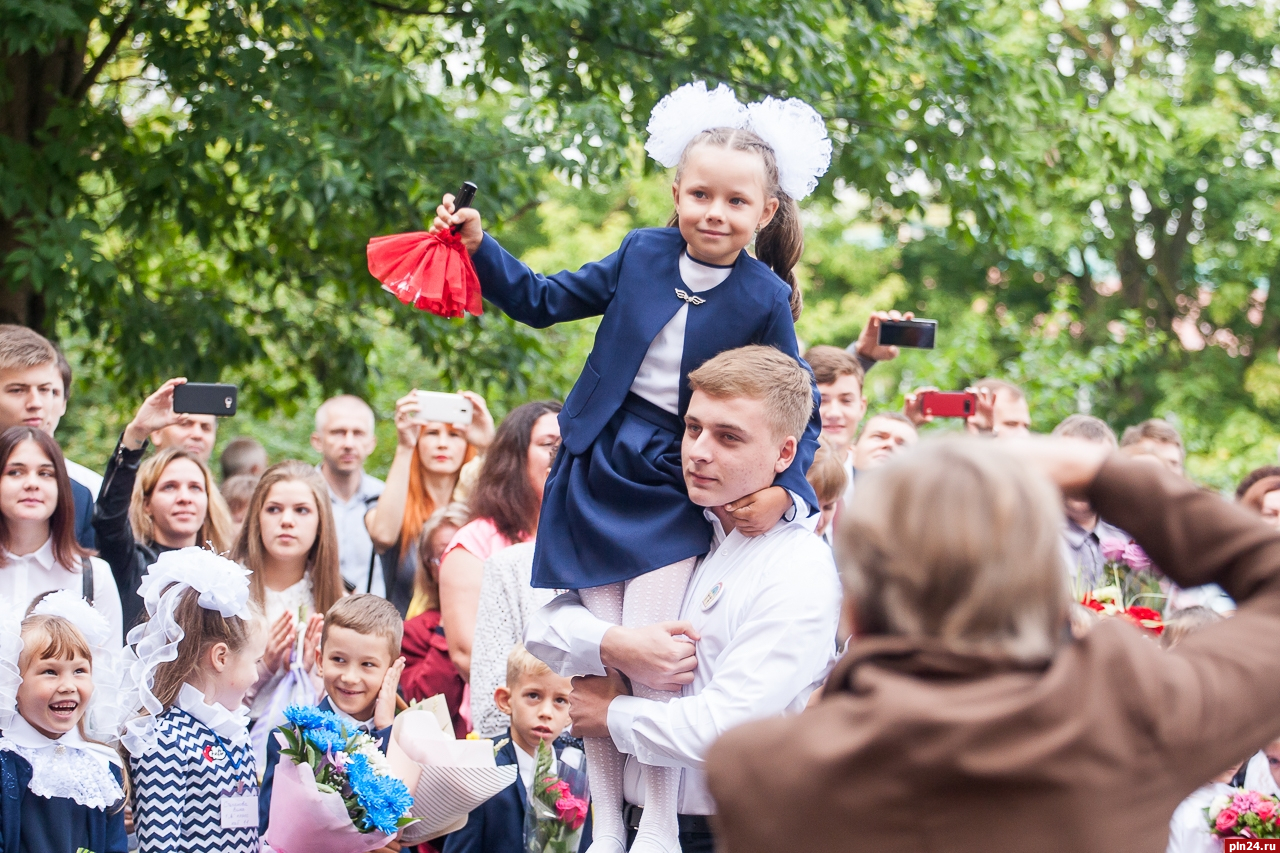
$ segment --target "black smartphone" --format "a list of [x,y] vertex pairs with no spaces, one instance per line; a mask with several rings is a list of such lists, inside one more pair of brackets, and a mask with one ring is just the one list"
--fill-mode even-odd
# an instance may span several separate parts
[[197,414],[221,416],[231,416],[236,414],[238,399],[238,387],[230,384],[198,383],[185,383],[174,388],[173,407],[175,413]]
[[927,349],[935,348],[937,321],[929,319],[917,319],[915,320],[884,320],[879,324],[878,343],[882,345]]

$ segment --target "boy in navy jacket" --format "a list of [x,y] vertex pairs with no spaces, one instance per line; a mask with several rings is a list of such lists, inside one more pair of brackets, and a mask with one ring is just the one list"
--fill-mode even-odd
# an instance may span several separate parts
[[[395,606],[379,595],[357,594],[344,597],[334,604],[325,615],[317,665],[326,696],[318,708],[336,713],[352,730],[359,728],[374,736],[382,753],[386,753],[394,717],[398,683],[406,661],[400,656],[403,623]],[[280,757],[280,746],[274,734],[268,740],[268,751],[259,797],[259,831],[265,837],[268,825],[275,769]]]
[[[497,708],[512,719],[507,738],[497,741],[496,764],[501,765],[518,764],[520,771],[514,783],[471,812],[465,826],[444,839],[443,853],[510,853],[523,849],[523,827],[529,786],[532,780],[535,754],[540,740],[551,740],[558,756],[569,741],[562,734],[569,724],[571,681],[555,674],[521,645],[517,645],[508,657],[506,686],[497,688],[494,697]],[[591,820],[589,816],[583,829],[579,850],[586,851],[591,843]]]

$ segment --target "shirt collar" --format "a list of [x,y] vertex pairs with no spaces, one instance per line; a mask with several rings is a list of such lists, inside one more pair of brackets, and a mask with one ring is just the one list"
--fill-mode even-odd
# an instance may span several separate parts
[[9,554],[10,560],[29,560],[33,562],[41,568],[47,571],[52,569],[56,564],[54,557],[52,534],[38,550],[26,555],[20,556]]
[[373,730],[372,717],[368,720],[363,722],[357,720],[352,716],[341,710],[330,698],[329,703],[331,711],[347,726],[349,730],[356,729],[363,732],[369,733]]
[[1097,531],[1088,531],[1071,519],[1067,519],[1065,528],[1063,534],[1069,546],[1074,550],[1079,550],[1092,533]]
[[[710,508],[706,508],[703,513],[704,517],[712,524],[713,532],[711,547],[712,552],[716,549],[730,536],[736,533],[741,538],[747,538],[735,529],[727,534],[720,519]],[[800,522],[794,519],[788,520],[784,517],[769,530],[753,539],[766,539]]]
[[90,753],[104,765],[112,763],[122,767],[122,762],[118,753],[107,745],[89,741],[84,738],[77,726],[55,739],[51,739],[38,731],[24,718],[19,715],[14,715],[14,719],[2,733],[6,739],[24,748],[35,750],[53,749],[60,745],[67,748],[78,749]]
[[[360,484],[356,492],[349,501],[343,501],[333,490],[326,479],[326,486],[331,497],[333,503],[341,505],[348,505],[365,502],[370,498],[375,496],[378,481],[362,469]],[[323,476],[322,463],[315,466],[315,471]]]
[[248,739],[249,710],[242,705],[234,712],[217,703],[211,705],[207,703],[204,693],[188,683],[183,683],[176,702],[179,708],[215,732],[218,736],[227,740],[234,745],[247,745]]

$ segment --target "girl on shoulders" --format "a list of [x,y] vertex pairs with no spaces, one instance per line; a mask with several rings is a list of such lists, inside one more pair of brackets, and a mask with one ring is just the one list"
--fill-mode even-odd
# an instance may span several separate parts
[[[683,478],[680,444],[689,397],[688,373],[721,352],[751,344],[771,345],[800,360],[793,324],[802,302],[793,270],[803,251],[803,233],[795,200],[811,193],[830,162],[831,147],[821,117],[803,102],[770,99],[745,107],[726,86],[709,92],[701,82],[685,86],[661,101],[650,118],[647,150],[662,166],[677,167],[672,189],[675,211],[667,228],[633,230],[615,253],[574,273],[536,274],[483,232],[476,209],[455,210],[452,197],[446,195],[432,230],[455,229],[473,259],[483,295],[513,318],[535,327],[602,314],[591,354],[560,415],[563,444],[545,487],[533,564],[534,587],[577,589],[590,613],[609,623],[639,626],[676,618],[696,558],[708,551],[712,533],[701,508],[689,502]],[[816,406],[794,462],[767,488],[730,504],[740,535],[762,534],[793,512],[802,519],[819,509],[805,474],[817,446],[820,423]],[[621,804],[622,757],[607,739],[587,739],[596,821],[591,853],[622,853],[626,848]],[[678,769],[646,766],[644,811],[633,852],[677,851]],[[674,696],[636,683],[636,695],[665,702]],[[754,242],[756,258],[745,251]]]
[[195,547],[162,553],[143,580],[140,590],[150,620],[131,630],[128,640],[138,648],[132,676],[139,686],[142,716],[129,722],[122,741],[128,752],[134,787],[134,819],[140,853],[256,853],[259,849],[257,800],[258,778],[247,732],[248,714],[242,703],[247,690],[255,681],[267,637],[251,606],[248,573],[229,560]]
[[[0,802],[0,848],[7,853],[74,853],[83,850],[125,853],[128,849],[124,820],[124,795],[121,757],[109,746],[90,739],[86,733],[86,713],[94,696],[94,652],[77,622],[106,642],[110,628],[106,619],[74,593],[66,592],[48,598],[21,622],[20,632],[8,629],[0,638]],[[54,609],[68,615],[53,615]]]

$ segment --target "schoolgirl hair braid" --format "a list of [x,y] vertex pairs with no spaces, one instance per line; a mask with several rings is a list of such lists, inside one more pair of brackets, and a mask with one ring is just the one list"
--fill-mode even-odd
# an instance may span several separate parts
[[[756,257],[772,269],[790,288],[790,307],[794,321],[800,317],[803,307],[803,297],[794,273],[794,268],[803,254],[803,230],[797,203],[781,188],[776,155],[772,147],[750,129],[742,128],[719,127],[702,131],[693,137],[684,149],[677,166],[675,181],[680,182],[690,151],[699,145],[710,145],[730,150],[755,152],[760,155],[764,165],[766,197],[778,199],[778,209],[768,224],[758,232],[755,242]],[[672,228],[678,224],[678,215],[674,212],[667,225]]]

